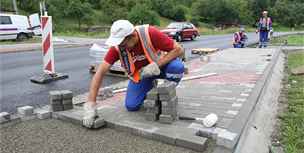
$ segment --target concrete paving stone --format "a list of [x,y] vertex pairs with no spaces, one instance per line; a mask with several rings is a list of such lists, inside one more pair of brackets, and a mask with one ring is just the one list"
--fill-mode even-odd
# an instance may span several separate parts
[[169,99],[170,100],[165,100],[161,101],[161,104],[162,108],[168,107],[172,108],[176,108],[178,104],[178,97],[176,96]]
[[197,137],[198,136],[209,138],[213,138],[211,139],[216,140],[219,132],[223,130],[226,130],[218,127],[214,127],[208,128],[204,127],[199,129],[198,130],[196,133]]
[[228,118],[223,117],[222,119],[221,117],[216,125],[216,127],[227,128],[228,128],[234,119]]
[[223,117],[233,119],[237,116],[234,115],[225,113],[226,112],[215,110],[204,110],[206,111],[198,110],[185,110],[179,109],[178,111],[178,115],[183,116],[190,117],[199,118],[203,118],[209,114],[212,113],[218,114],[216,115],[220,118],[222,118]]
[[33,115],[33,113],[34,107],[30,106],[24,106],[22,107],[18,107],[17,110],[18,114],[19,114],[23,116],[28,116]]
[[222,146],[223,146],[230,149],[234,148],[235,144],[236,146],[237,140],[237,135],[239,134],[231,132],[227,130],[222,130],[224,131],[219,132],[216,140],[216,144]]
[[172,124],[174,122],[175,118],[173,116],[169,115],[167,115],[161,114],[159,117],[159,122],[161,123],[168,124]]
[[145,113],[144,115],[146,120],[149,121],[155,121],[159,120],[159,114],[153,113]]
[[159,103],[155,100],[145,99],[144,102],[144,108],[152,108],[158,105],[156,104]]
[[232,107],[232,105],[228,106],[229,107],[210,105],[211,106],[207,105],[203,105],[195,107],[191,106],[190,106],[179,104],[178,107],[178,111],[184,111],[189,112],[193,111],[193,113],[208,112],[212,112],[221,114],[226,115],[228,110],[234,111],[238,111],[243,107]]
[[177,104],[178,108],[185,109],[192,109],[190,108],[199,109],[205,110],[207,109],[214,110],[212,109],[225,110],[229,109],[234,110],[238,110],[242,107],[235,107],[231,106],[235,103],[229,103],[221,102],[223,103],[215,102],[217,103],[204,102],[200,103],[193,101],[189,100],[191,101],[186,102],[182,102],[180,101],[178,105]]
[[240,95],[244,97],[248,97],[250,95],[246,93],[241,93]]
[[245,98],[239,98],[235,101],[240,102],[246,102],[247,99]]
[[73,102],[72,98],[68,99],[63,99],[62,102],[63,105],[68,105],[73,104]]
[[50,99],[49,104],[54,105],[52,104],[58,105],[62,105],[62,101],[63,103],[62,99],[58,100],[54,100]]
[[42,109],[35,109],[34,111],[36,114],[38,119],[47,119],[51,118],[51,111]]
[[60,91],[56,90],[52,91],[49,91],[49,95],[50,101],[62,100],[62,95]]
[[69,90],[62,90],[60,91],[62,95],[62,99],[72,99],[73,97],[73,92]]
[[233,115],[237,115],[238,113],[238,111],[230,110],[229,110],[225,113]]
[[242,107],[243,104],[241,103],[234,103],[233,102],[232,107]]
[[162,101],[168,101],[176,97],[176,90],[172,90],[172,91],[166,94],[159,94],[159,100]]
[[158,100],[158,93],[157,88],[153,88],[147,93],[146,98],[146,99],[153,100]]
[[161,112],[161,110],[159,106],[155,107],[149,108],[147,108],[145,113],[147,113],[160,114]]
[[207,146],[207,142],[208,138],[197,136],[196,136],[194,132],[191,136],[191,134],[181,134],[177,136],[176,141],[176,145],[179,146],[187,148],[189,148],[196,151],[201,151],[199,152],[206,150]]
[[161,114],[166,115],[170,115],[174,118],[178,117],[177,116],[177,109],[175,108],[162,108],[162,110]]
[[224,108],[231,106],[234,102],[235,103],[236,100],[232,101],[222,100],[217,99],[217,100],[204,99],[196,98],[190,98],[187,97],[183,98],[179,98],[178,103],[180,105],[186,105],[195,107],[202,106],[207,106],[205,105],[212,107],[210,106],[215,106],[217,108],[218,105],[218,109],[219,108],[225,107]]
[[63,105],[61,104],[57,105],[59,104],[51,104],[50,106],[50,110],[54,112],[61,111],[65,110],[64,109]]
[[64,104],[63,107],[64,111],[65,110],[73,109],[73,104]]
[[162,142],[173,145],[175,145],[176,139],[176,132],[174,130],[170,129],[160,128],[162,129],[159,129],[152,133],[152,139]]
[[0,115],[0,124],[5,123],[10,121],[11,117],[11,115],[7,112],[1,112]]
[[132,121],[127,120],[127,121],[124,122],[128,124],[126,125],[131,129],[131,133],[135,135],[142,136],[146,138],[150,138],[150,139],[152,138],[152,134],[157,130],[159,129],[158,127],[154,126],[149,123],[144,123],[140,122]]
[[93,128],[96,129],[106,126],[106,123],[104,119],[100,117],[99,117],[94,121]]
[[159,94],[167,94],[171,92],[173,90],[177,90],[175,89],[176,85],[174,82],[170,81],[165,81],[165,82],[159,85],[158,85],[157,89]]

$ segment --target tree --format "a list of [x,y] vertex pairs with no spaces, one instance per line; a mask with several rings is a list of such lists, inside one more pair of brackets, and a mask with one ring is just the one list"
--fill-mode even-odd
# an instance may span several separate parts
[[77,20],[78,22],[78,27],[80,30],[82,22],[92,22],[92,14],[93,16],[92,6],[87,2],[81,2],[81,0],[74,0],[72,1],[71,1],[67,9],[67,15]]
[[160,25],[160,22],[159,17],[157,13],[151,10],[147,5],[142,4],[138,4],[133,7],[128,15],[128,20],[135,24],[145,24]]
[[304,2],[300,0],[293,0],[292,2],[285,0],[277,0],[273,9],[274,16],[275,20],[284,25],[292,27],[301,26],[303,23],[304,25]]
[[221,24],[234,23],[238,21],[239,17],[238,18],[238,13],[230,1],[231,0],[212,0],[214,1],[206,0],[201,0],[194,3],[193,4],[192,8],[193,12],[192,14],[195,16],[200,16],[200,19],[204,22],[212,23],[217,24]]
[[186,8],[184,6],[180,5],[179,5],[175,7],[174,7],[172,16],[171,18],[177,21],[185,21],[186,19]]

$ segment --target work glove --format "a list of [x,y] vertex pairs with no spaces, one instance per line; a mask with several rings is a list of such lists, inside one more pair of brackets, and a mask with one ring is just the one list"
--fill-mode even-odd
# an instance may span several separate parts
[[92,128],[93,125],[95,120],[97,117],[97,111],[95,106],[96,104],[92,102],[86,102],[83,107],[84,109],[83,125],[86,127],[91,128]]
[[154,76],[156,76],[160,75],[160,69],[158,65],[156,65],[158,64],[154,62],[152,63],[151,63],[141,69],[141,73],[139,74],[141,74],[141,78],[146,78]]

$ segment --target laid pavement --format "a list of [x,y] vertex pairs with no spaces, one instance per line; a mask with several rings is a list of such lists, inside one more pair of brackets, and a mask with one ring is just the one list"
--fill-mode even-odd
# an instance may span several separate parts
[[[211,60],[208,62],[202,61],[198,58],[185,63],[189,69],[189,74],[185,75],[185,78],[200,75],[217,73],[216,74],[201,78],[181,82],[177,88],[178,104],[178,116],[197,117],[203,118],[210,113],[218,114],[219,120],[215,127],[211,128],[206,128],[199,122],[194,122],[178,120],[171,124],[162,124],[158,122],[146,121],[144,115],[145,109],[143,108],[137,112],[127,112],[124,106],[124,102],[125,92],[116,93],[114,97],[104,100],[98,100],[98,109],[99,115],[103,117],[107,123],[107,127],[130,133],[166,143],[191,149],[197,151],[210,151],[211,147],[207,148],[208,144],[212,144],[223,147],[227,150],[232,152],[236,145],[249,116],[254,107],[262,89],[267,77],[271,72],[277,58],[279,51],[277,48],[267,49],[248,48],[244,49],[227,49],[216,53],[210,56]],[[53,113],[53,117],[59,119],[80,125],[83,114],[83,108],[77,106],[72,110]],[[74,103],[81,103],[85,100],[78,97],[81,102],[75,102],[78,100],[74,98]]]

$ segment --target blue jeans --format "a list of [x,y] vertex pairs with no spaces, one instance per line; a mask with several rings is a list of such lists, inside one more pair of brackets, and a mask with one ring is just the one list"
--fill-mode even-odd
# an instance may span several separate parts
[[161,68],[161,74],[158,76],[143,79],[138,83],[136,83],[129,79],[129,83],[127,88],[127,92],[125,100],[125,107],[126,107],[128,111],[135,111],[139,110],[141,105],[142,105],[147,93],[148,92],[152,89],[153,85],[153,80],[158,79],[166,79],[170,81],[174,81],[178,83],[182,79],[184,71],[184,66],[181,60],[179,59],[174,59],[166,65]]
[[259,38],[260,36],[259,48],[266,47],[267,47],[268,37],[268,31],[260,31],[260,35]]

